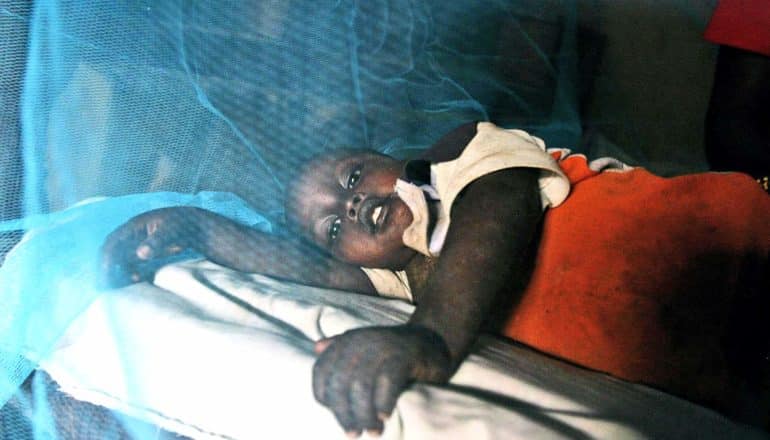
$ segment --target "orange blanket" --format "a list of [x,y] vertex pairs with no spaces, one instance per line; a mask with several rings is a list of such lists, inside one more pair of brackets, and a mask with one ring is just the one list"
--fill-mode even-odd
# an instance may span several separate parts
[[[592,172],[582,156],[571,156],[559,162],[573,184],[572,193],[564,204],[547,212],[536,266],[529,287],[506,325],[505,335],[555,356],[632,381],[647,383],[694,400],[723,407],[730,406],[737,379],[732,372],[728,352],[729,345],[742,343],[731,339],[730,329],[736,320],[732,311],[751,276],[767,279],[767,257],[770,251],[770,199],[749,176],[736,173],[706,173],[661,179],[640,168],[624,172]],[[749,263],[765,264],[759,271]]]

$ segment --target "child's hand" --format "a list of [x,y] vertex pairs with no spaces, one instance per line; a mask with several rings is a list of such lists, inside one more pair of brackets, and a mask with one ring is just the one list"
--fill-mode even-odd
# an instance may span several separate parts
[[199,225],[199,209],[185,207],[175,207],[155,210],[134,217],[114,231],[108,236],[101,248],[101,284],[111,288],[151,279],[155,270],[146,263],[151,260],[170,256],[178,253],[187,248],[194,248],[201,240],[201,231]]
[[445,382],[453,371],[449,353],[442,339],[430,330],[418,326],[402,325],[393,327],[375,327],[352,330],[334,338],[320,341],[316,345],[316,352],[321,353],[313,368],[313,387],[316,400],[330,408],[345,431],[351,436],[357,436],[364,430],[374,433],[381,433],[384,421],[391,413],[401,392],[412,381]]

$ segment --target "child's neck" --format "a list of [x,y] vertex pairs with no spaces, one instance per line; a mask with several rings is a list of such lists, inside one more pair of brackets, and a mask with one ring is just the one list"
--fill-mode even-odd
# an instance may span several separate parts
[[438,261],[438,257],[429,257],[420,253],[416,253],[412,258],[404,269],[408,279],[414,303],[419,303],[421,295],[429,279],[435,270],[436,265]]
[[[418,303],[421,294],[429,278],[434,272],[438,257],[430,257],[418,252],[416,252],[404,269],[408,279],[413,297],[413,302]],[[440,202],[429,200],[427,204],[429,217],[428,230],[428,242],[430,242],[430,238],[433,232],[438,216],[438,209],[440,209]]]

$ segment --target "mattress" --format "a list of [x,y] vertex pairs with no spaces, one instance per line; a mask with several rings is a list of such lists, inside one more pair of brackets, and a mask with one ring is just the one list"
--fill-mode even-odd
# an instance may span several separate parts
[[[205,439],[302,438],[345,438],[331,412],[316,402],[312,394],[313,341],[362,326],[399,324],[407,319],[413,307],[401,301],[315,288],[231,270],[204,260],[191,260],[168,265],[158,272],[153,283],[141,283],[100,295],[71,325],[41,366],[66,394],[78,400],[105,407],[187,437]],[[484,334],[447,386],[413,383],[400,397],[396,409],[385,425],[384,439],[472,438],[476,439],[555,438],[719,438],[764,438],[763,434],[729,420],[712,411],[642,385],[632,384],[562,362],[500,337]]]

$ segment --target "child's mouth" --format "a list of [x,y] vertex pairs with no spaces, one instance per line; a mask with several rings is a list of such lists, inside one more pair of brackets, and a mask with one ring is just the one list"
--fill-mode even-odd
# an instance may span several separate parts
[[380,231],[387,219],[389,208],[389,198],[370,198],[364,201],[361,212],[360,219],[373,235],[374,234]]
[[372,211],[371,217],[373,226],[373,233],[379,232],[382,228],[384,224],[388,214],[389,210],[387,204],[384,203],[388,201],[383,199],[383,204],[376,206]]
[[382,211],[382,206],[376,206],[372,212],[372,220],[375,225],[377,225],[380,214]]

